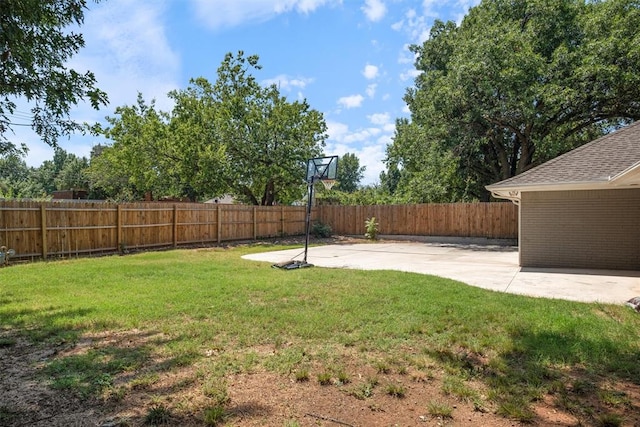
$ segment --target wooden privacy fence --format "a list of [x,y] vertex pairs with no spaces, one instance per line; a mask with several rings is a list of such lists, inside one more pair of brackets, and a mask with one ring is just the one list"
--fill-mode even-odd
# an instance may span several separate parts
[[[23,259],[68,256],[96,253],[109,253],[156,247],[176,247],[182,245],[218,244],[225,241],[247,240],[290,235],[303,235],[305,231],[306,206],[259,207],[255,206],[176,203],[136,203],[118,204],[99,202],[66,202],[0,201],[0,245],[17,251],[13,258]],[[312,219],[330,225],[335,234],[364,235],[364,221],[373,216],[379,222],[379,234],[399,235],[478,237],[516,239],[517,235],[517,207],[510,203],[473,203],[466,204],[393,205],[389,206],[319,206],[313,208]]]
[[379,234],[388,235],[476,237],[495,239],[518,239],[518,207],[512,203],[495,202],[491,203],[420,204],[410,205],[335,206],[319,206],[319,216],[323,222],[331,225],[333,232],[337,234],[364,235],[365,231],[365,221],[374,216],[378,224]]
[[235,240],[252,240],[276,236],[305,234],[306,208],[294,206],[262,207],[254,206],[175,203],[147,203],[117,204],[98,202],[50,202],[0,201],[0,244],[16,250],[15,258],[41,258],[98,253],[120,252],[132,249],[211,244]]

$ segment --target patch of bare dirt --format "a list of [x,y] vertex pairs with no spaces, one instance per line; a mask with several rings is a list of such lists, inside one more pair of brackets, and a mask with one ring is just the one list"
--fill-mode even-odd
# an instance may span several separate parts
[[[307,381],[297,379],[295,374],[277,374],[257,367],[226,375],[223,381],[229,398],[225,408],[225,420],[218,425],[239,426],[488,426],[505,427],[521,424],[495,414],[495,408],[480,407],[442,392],[444,372],[435,370],[428,375],[418,371],[380,373],[375,367],[365,364],[358,355],[345,352],[340,362],[349,380],[340,383],[334,374],[327,385],[321,385],[317,378],[325,367],[315,366],[310,369]],[[154,408],[167,409],[166,425],[185,426],[204,426],[204,411],[211,406],[211,399],[202,392],[208,362],[217,362],[226,355],[222,349],[203,354],[202,362],[166,370],[158,369],[164,361],[152,358],[141,370],[158,373],[156,380],[146,384],[131,385],[132,373],[121,374],[114,385],[126,391],[120,395],[106,394],[100,398],[81,399],[69,393],[52,389],[41,374],[43,366],[55,359],[82,354],[90,349],[108,346],[139,348],[158,340],[158,336],[133,331],[86,336],[75,345],[36,346],[21,338],[10,340],[5,333],[0,350],[0,425],[11,427],[24,426],[135,426],[150,425],[144,420]],[[592,401],[593,407],[581,408],[594,412],[591,418],[578,417],[561,395],[547,395],[534,405],[535,425],[546,426],[596,425],[599,413],[612,412],[618,413],[625,426],[640,425],[638,406],[640,393],[637,385],[616,383],[614,393],[627,399],[615,408],[603,408],[598,393],[586,394],[586,402]],[[429,410],[435,403],[451,409],[451,417],[432,416]],[[261,358],[281,351],[274,347],[264,346],[252,350]],[[401,386],[401,398],[389,393],[390,385]],[[378,381],[374,387],[366,388],[373,377]],[[482,390],[482,384],[477,384],[478,390]]]

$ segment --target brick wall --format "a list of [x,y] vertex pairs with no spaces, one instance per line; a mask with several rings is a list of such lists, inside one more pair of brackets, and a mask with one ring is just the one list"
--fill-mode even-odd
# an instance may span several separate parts
[[522,192],[520,219],[520,264],[524,267],[554,267],[629,270],[640,270],[640,189],[621,189],[615,190],[544,192]]

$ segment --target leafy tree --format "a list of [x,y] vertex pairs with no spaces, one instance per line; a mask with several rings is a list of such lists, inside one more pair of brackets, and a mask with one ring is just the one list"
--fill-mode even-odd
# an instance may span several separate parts
[[99,178],[101,188],[123,189],[128,185],[137,192],[153,191],[163,195],[186,196],[194,200],[202,198],[230,194],[242,201],[258,205],[271,205],[277,202],[287,204],[300,199],[304,193],[304,170],[307,159],[320,155],[325,138],[326,125],[321,113],[310,108],[307,102],[290,102],[280,94],[276,86],[262,87],[249,71],[260,69],[257,56],[245,57],[242,51],[235,56],[227,53],[217,73],[217,81],[213,84],[203,78],[192,79],[188,88],[168,93],[175,103],[172,113],[157,112],[153,104],[147,105],[140,95],[137,106],[117,108],[118,117],[108,118],[110,128],[97,130],[113,141],[91,165],[91,175],[96,183]]
[[221,173],[232,194],[248,203],[259,205],[271,205],[278,202],[287,204],[299,199],[304,190],[302,185],[307,159],[320,156],[326,135],[326,126],[322,113],[312,109],[306,101],[289,102],[279,94],[278,86],[261,87],[249,71],[260,68],[257,55],[245,57],[241,50],[237,55],[227,54],[218,71],[218,78],[213,88],[213,98],[217,103],[214,117],[217,140],[226,157]]
[[86,171],[88,167],[88,161],[85,157],[80,158],[73,154],[66,152],[63,148],[55,147],[53,160],[45,160],[40,167],[31,169],[29,178],[33,181],[37,188],[42,189],[43,193],[49,195],[58,190],[81,189],[88,189],[89,185],[88,179],[86,175]]
[[22,123],[15,123],[16,103],[19,98],[25,98],[31,105],[31,126],[47,144],[54,146],[59,137],[81,129],[81,125],[71,120],[69,114],[71,107],[86,98],[96,110],[108,101],[106,94],[95,87],[96,80],[92,72],[81,72],[66,68],[65,63],[85,45],[82,35],[69,31],[69,27],[78,26],[83,23],[86,0],[3,0],[0,9],[0,154],[21,151],[7,139],[6,133]]
[[175,180],[170,180],[173,170],[172,151],[164,148],[169,141],[169,115],[155,110],[155,102],[146,103],[139,93],[136,105],[118,107],[115,112],[120,117],[108,117],[107,121],[111,126],[104,129],[97,127],[93,130],[99,132],[114,141],[113,145],[94,147],[89,168],[87,172],[90,182],[90,188],[95,192],[117,200],[138,200],[144,198],[146,193],[174,196],[179,192],[175,187]]
[[364,176],[364,171],[366,170],[366,166],[361,166],[358,158],[355,154],[349,153],[345,153],[339,160],[339,176],[337,188],[342,191],[349,193],[353,193],[358,189],[360,182]]
[[593,139],[603,133],[640,117],[640,7],[637,0],[586,1],[582,0],[485,0],[479,6],[472,8],[461,24],[436,22],[424,45],[411,47],[417,55],[416,68],[423,73],[416,78],[415,87],[408,88],[405,98],[411,112],[411,121],[399,121],[395,139],[388,149],[387,166],[401,171],[397,189],[407,201],[419,201],[488,198],[484,185],[513,176]]
[[30,178],[30,170],[20,155],[15,153],[0,157],[0,197],[11,198],[28,198],[42,195],[42,191],[37,192],[37,195],[32,193],[33,188]]

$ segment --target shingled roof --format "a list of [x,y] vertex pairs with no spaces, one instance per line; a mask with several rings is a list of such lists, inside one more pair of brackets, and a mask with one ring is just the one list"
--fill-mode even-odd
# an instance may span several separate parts
[[497,197],[513,199],[518,198],[521,191],[544,191],[578,189],[592,189],[635,186],[640,184],[640,120],[630,125],[597,139],[516,176],[485,187]]

